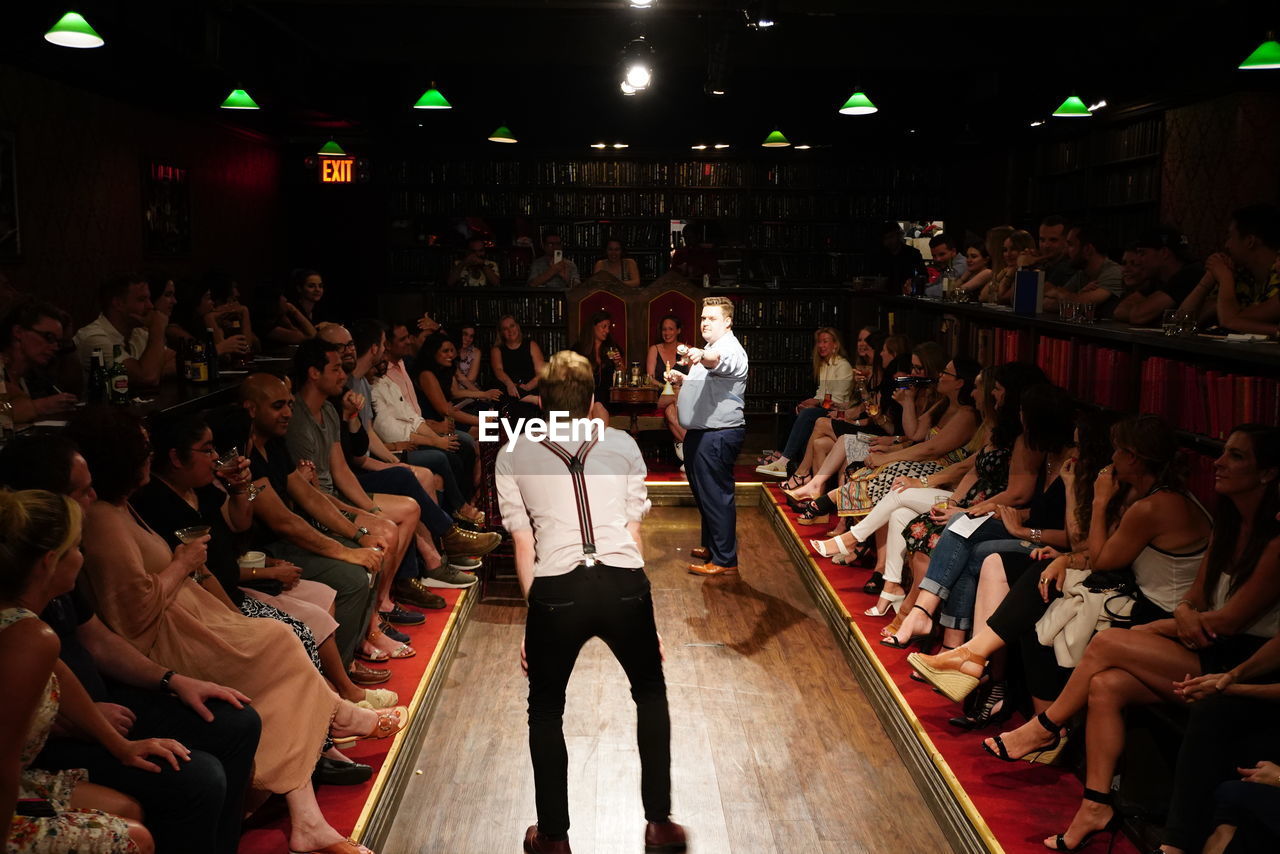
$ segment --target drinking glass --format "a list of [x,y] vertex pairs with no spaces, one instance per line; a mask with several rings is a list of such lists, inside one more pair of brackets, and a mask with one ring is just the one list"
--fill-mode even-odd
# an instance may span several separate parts
[[[234,446],[219,457],[215,464],[216,471],[221,474],[226,475],[232,472],[238,468],[241,455],[238,446]],[[260,491],[251,481],[247,489],[247,499],[251,502],[256,499]]]
[[1180,323],[1176,309],[1165,309],[1162,314],[1162,326],[1163,334],[1170,337],[1178,335]]
[[207,525],[196,525],[178,529],[174,531],[175,537],[183,544],[190,544],[210,534],[211,526]]

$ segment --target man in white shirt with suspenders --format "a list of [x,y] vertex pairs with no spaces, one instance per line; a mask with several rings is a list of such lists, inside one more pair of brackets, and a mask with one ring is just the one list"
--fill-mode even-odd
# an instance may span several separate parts
[[685,830],[670,820],[670,723],[660,649],[649,582],[644,573],[639,523],[650,507],[644,480],[647,471],[637,444],[627,433],[586,421],[593,402],[594,376],[589,362],[579,354],[564,350],[552,356],[540,375],[539,391],[547,417],[581,419],[577,426],[593,425],[583,439],[576,430],[570,442],[539,441],[519,434],[497,455],[495,478],[504,526],[512,536],[518,577],[530,605],[521,659],[529,679],[529,741],[534,774],[538,823],[527,829],[523,849],[530,854],[569,854],[567,756],[562,727],[566,687],[581,647],[594,636],[605,641],[627,674],[636,704],[642,799],[646,816],[645,851],[685,851]]

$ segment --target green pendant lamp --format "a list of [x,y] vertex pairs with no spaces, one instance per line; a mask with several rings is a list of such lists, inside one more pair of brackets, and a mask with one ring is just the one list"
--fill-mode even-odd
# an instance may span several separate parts
[[790,143],[780,130],[773,130],[766,138],[762,144],[762,147],[768,147],[772,148],[789,147]]
[[500,125],[494,132],[489,135],[488,140],[493,142],[500,143],[515,144],[517,140],[509,128],[505,125]]
[[839,113],[846,115],[868,115],[878,112],[878,108],[873,103],[862,91],[855,91],[839,110]]
[[434,81],[431,86],[417,101],[414,105],[414,109],[448,110],[453,108],[451,104],[436,87]]
[[223,109],[246,110],[258,110],[261,108],[244,89],[233,89],[219,107]]
[[1275,40],[1274,33],[1268,33],[1268,38],[1237,67],[1241,70],[1267,70],[1280,69],[1280,43]]
[[318,156],[329,157],[339,157],[346,156],[346,152],[336,141],[331,139],[322,146],[317,153]]
[[68,10],[57,23],[47,31],[44,37],[46,41],[59,46],[74,48],[96,48],[104,45],[104,40],[85,19],[81,14]]
[[1064,118],[1075,118],[1090,117],[1092,114],[1085,103],[1077,95],[1071,95],[1051,114],[1055,117]]

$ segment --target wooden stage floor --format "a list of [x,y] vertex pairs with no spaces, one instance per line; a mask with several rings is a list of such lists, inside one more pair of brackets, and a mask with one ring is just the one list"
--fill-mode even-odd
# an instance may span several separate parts
[[[942,852],[951,850],[857,684],[827,624],[777,541],[762,508],[739,507],[741,577],[703,579],[687,574],[683,556],[696,541],[697,511],[687,507],[655,507],[643,526],[645,554],[667,656],[666,671],[673,728],[673,818],[690,828],[691,851],[703,854]],[[472,854],[519,851],[524,828],[536,820],[525,723],[526,684],[517,664],[525,614],[523,606],[478,604],[470,618],[382,853],[441,851]],[[623,672],[600,641],[584,648],[569,688],[565,727],[570,759],[570,838],[575,854],[623,854],[643,851],[638,759],[634,742],[634,711]]]

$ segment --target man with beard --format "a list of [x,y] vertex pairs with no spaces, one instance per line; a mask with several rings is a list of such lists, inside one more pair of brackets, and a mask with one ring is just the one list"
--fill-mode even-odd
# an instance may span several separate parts
[[60,392],[39,396],[39,392],[27,383],[33,369],[47,367],[57,354],[63,333],[60,310],[50,304],[34,300],[25,300],[13,306],[0,322],[0,363],[14,423],[28,423],[70,409],[76,402],[75,395]]

